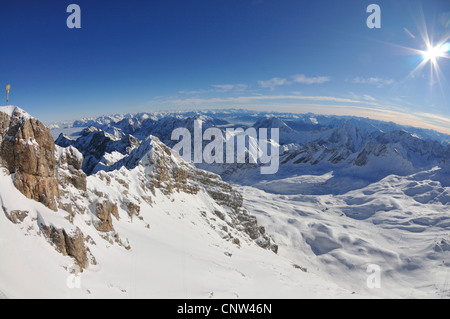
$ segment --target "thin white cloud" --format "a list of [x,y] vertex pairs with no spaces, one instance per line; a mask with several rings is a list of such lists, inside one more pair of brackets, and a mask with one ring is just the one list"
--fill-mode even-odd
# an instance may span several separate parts
[[375,101],[377,100],[373,97],[369,95],[366,94],[362,96],[363,99],[369,101]]
[[190,95],[197,94],[202,94],[210,92],[213,92],[210,90],[189,90],[191,91],[182,90],[177,93],[182,94]]
[[276,88],[274,87],[290,84],[291,82],[284,78],[277,78],[277,77],[269,80],[263,81],[258,81],[259,86],[263,88],[269,88],[272,90]]
[[300,75],[296,75],[292,76],[293,82],[297,83],[310,85],[315,84],[322,84],[331,81],[331,77],[327,76],[308,77],[302,74],[298,74]]
[[331,77],[327,76],[308,77],[302,73],[297,75],[291,76],[291,80],[284,78],[280,78],[276,77],[269,80],[263,81],[258,81],[259,86],[263,88],[268,88],[272,90],[279,86],[288,85],[294,83],[311,85],[314,84],[322,84],[331,81]]
[[196,90],[186,91],[184,90],[177,93],[181,94],[192,95],[196,94],[215,93],[237,92],[241,92],[245,91],[248,87],[248,85],[246,84],[213,84],[215,85],[211,85],[212,89],[202,90]]
[[217,85],[212,85],[212,87],[221,92],[238,91],[243,91],[248,88],[248,85],[246,84],[215,84]]
[[339,103],[359,103],[373,105],[373,103],[367,101],[359,100],[355,100],[346,98],[342,98],[330,96],[312,96],[290,95],[261,95],[257,96],[245,96],[235,97],[213,98],[206,99],[204,98],[195,98],[181,99],[166,101],[169,103],[179,105],[210,105],[220,103],[234,104],[236,103],[245,104],[252,103],[256,101],[271,101],[294,100],[313,101],[317,101]]
[[417,113],[417,115],[428,120],[429,121],[431,121],[437,125],[440,125],[448,127],[450,132],[450,118],[438,115],[427,113]]
[[371,77],[369,78],[355,77],[352,82],[358,84],[368,84],[377,86],[379,88],[386,86],[392,85],[396,83],[393,79],[385,79],[378,77]]

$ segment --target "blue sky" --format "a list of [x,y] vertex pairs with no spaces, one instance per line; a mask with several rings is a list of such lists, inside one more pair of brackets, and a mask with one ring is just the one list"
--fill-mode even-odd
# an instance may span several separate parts
[[[292,0],[179,0],[141,1],[61,0],[47,1],[3,0],[0,12],[0,32],[2,43],[0,66],[0,87],[11,84],[10,103],[25,108],[28,112],[46,122],[106,114],[161,110],[215,108],[245,108],[272,111],[311,112],[329,114],[365,116],[434,128],[450,133],[450,60],[446,56],[436,59],[441,75],[430,75],[430,61],[419,70],[413,71],[424,59],[421,53],[413,50],[427,50],[424,38],[425,28],[433,43],[449,39],[450,25],[450,0],[429,0],[421,2],[414,0],[318,0],[314,1]],[[373,2],[381,7],[382,29],[368,29],[366,7]],[[81,7],[81,29],[68,29],[66,7],[74,2]],[[5,99],[5,92],[1,92],[0,99]]]

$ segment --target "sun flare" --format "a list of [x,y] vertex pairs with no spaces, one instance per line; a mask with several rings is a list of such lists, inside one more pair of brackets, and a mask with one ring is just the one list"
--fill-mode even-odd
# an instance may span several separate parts
[[441,70],[440,67],[441,60],[450,58],[450,44],[448,41],[449,37],[448,36],[442,41],[437,44],[433,44],[429,39],[427,32],[425,40],[427,50],[422,50],[408,49],[418,55],[419,55],[423,58],[419,65],[410,73],[410,76],[413,76],[422,70],[426,65],[430,64],[430,86],[437,82],[440,86],[443,91],[442,83],[441,83],[444,79],[444,75]]
[[424,52],[423,57],[426,62],[430,61],[434,62],[439,58],[445,57],[450,48],[450,44],[448,43],[444,43],[446,44],[435,46],[433,46],[429,45],[428,50]]

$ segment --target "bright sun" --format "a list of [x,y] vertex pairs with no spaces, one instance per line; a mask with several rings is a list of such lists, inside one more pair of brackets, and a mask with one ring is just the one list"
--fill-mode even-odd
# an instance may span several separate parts
[[426,62],[430,61],[435,62],[438,58],[445,57],[450,47],[450,43],[447,43],[443,45],[439,45],[434,47],[430,45],[428,48],[428,50],[424,52],[423,57]]

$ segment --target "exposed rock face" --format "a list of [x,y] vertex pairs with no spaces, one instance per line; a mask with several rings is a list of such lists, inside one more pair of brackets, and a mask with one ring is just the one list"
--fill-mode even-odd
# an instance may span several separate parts
[[69,235],[65,229],[58,229],[51,225],[49,226],[42,224],[41,223],[40,227],[44,235],[49,241],[55,245],[56,250],[65,256],[70,256],[74,258],[78,265],[82,268],[87,268],[89,265],[89,260],[87,254],[87,250],[84,243],[85,239],[83,233],[77,228],[73,233]]
[[378,144],[368,143],[364,148],[359,154],[355,161],[355,165],[359,166],[363,166],[367,164],[369,156],[372,155],[378,157],[385,155],[388,153],[388,147],[384,144]]
[[131,217],[135,216],[139,216],[141,209],[142,208],[138,205],[130,201],[126,202],[125,201],[124,205],[129,216]]
[[[243,198],[241,194],[233,189],[228,183],[223,182],[218,175],[205,171],[198,170],[189,177],[198,182],[216,202],[219,206],[227,206],[231,208],[229,216],[232,220],[228,222],[229,226],[244,232],[262,248],[271,250],[276,253],[278,252],[278,247],[266,233],[264,227],[259,227],[256,217],[249,214],[243,207]],[[219,218],[225,220],[225,216],[221,212],[217,211],[216,214]]]
[[37,175],[26,174],[18,171],[15,176],[14,183],[17,189],[19,190],[27,197],[42,203],[51,209],[57,211],[57,205],[56,200],[59,196],[59,191],[57,183],[55,177],[41,177]]
[[55,147],[50,131],[39,121],[31,117],[17,107],[9,114],[0,111],[0,164],[14,174],[14,184],[26,197],[40,202],[53,210],[57,210],[57,200],[60,196],[58,183],[55,177],[56,160],[54,155]]
[[68,185],[72,185],[76,188],[82,191],[87,191],[87,176],[82,170],[83,157],[79,151],[72,146],[65,148],[63,148],[56,146],[56,153],[57,165],[56,176],[58,181],[60,185],[64,188]]
[[30,213],[27,211],[15,210],[8,212],[8,210],[4,207],[2,207],[4,212],[5,212],[6,217],[13,223],[15,224],[19,224],[23,222],[28,215]]
[[101,202],[97,202],[95,206],[95,214],[99,221],[94,222],[94,225],[98,231],[103,232],[107,232],[114,231],[114,228],[112,224],[112,216],[115,216],[117,220],[119,216],[118,213],[118,209],[117,205],[105,200]]

